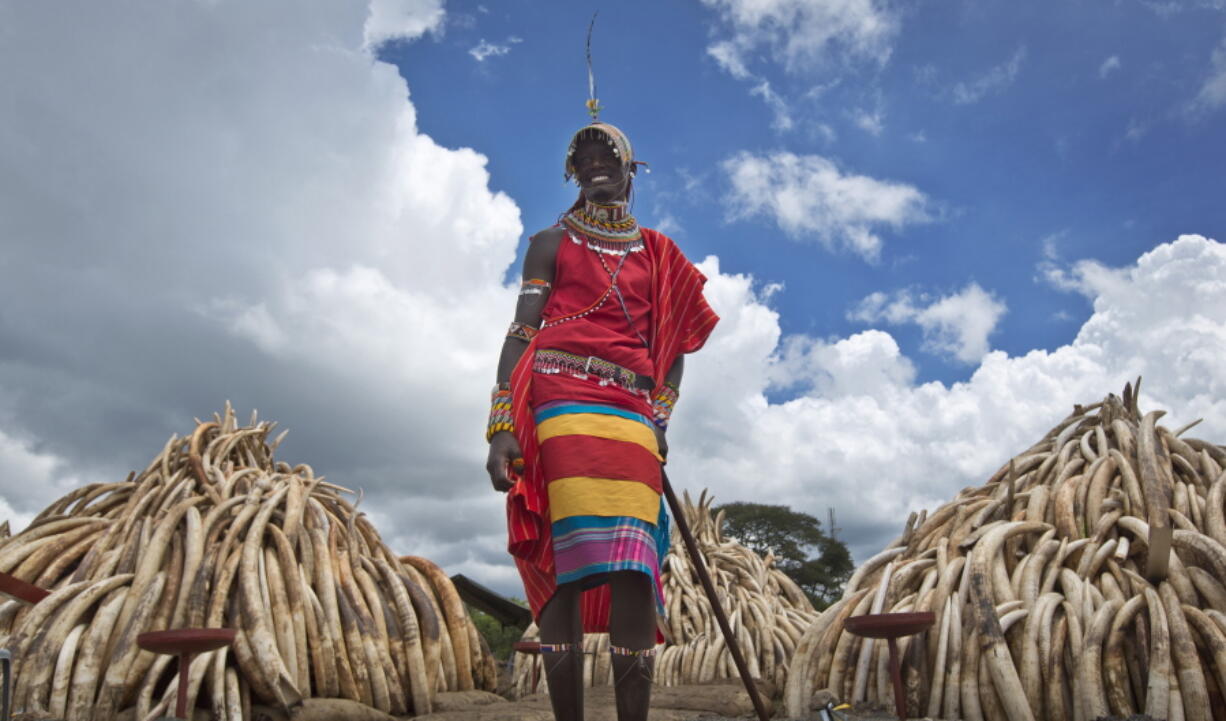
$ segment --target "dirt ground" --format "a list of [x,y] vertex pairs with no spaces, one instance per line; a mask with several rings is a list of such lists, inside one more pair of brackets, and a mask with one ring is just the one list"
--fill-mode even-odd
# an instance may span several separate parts
[[[757,717],[747,693],[739,684],[726,683],[695,686],[686,686],[654,689],[649,721],[755,721]],[[437,713],[419,717],[415,721],[554,721],[547,695],[537,694],[512,702],[485,692],[461,692],[441,695]],[[609,686],[585,689],[585,721],[617,721],[612,690]],[[893,721],[897,716],[874,708],[840,712],[847,721]],[[768,703],[768,712],[772,713],[772,721],[811,721],[817,718],[816,713],[805,719],[789,719],[773,715],[778,709],[776,704]]]

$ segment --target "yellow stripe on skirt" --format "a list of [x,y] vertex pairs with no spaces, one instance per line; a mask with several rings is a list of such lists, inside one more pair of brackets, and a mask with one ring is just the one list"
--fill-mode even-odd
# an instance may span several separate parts
[[643,482],[585,477],[569,477],[553,480],[548,486],[551,522],[574,516],[628,516],[655,524],[660,510],[660,495]]
[[659,454],[655,432],[643,424],[613,415],[593,413],[577,413],[556,416],[540,422],[537,427],[537,439],[540,444],[555,436],[572,435],[583,435],[631,442],[642,446],[651,452],[661,463],[663,459]]

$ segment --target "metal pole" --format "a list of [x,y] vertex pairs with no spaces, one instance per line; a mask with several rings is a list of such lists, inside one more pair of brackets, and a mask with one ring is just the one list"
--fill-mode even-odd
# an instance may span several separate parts
[[662,486],[675,522],[704,589],[733,659],[760,721],[768,721],[769,715],[754,683],[723,609],[720,604],[716,592],[694,538],[685,519],[683,510],[678,502],[667,475],[661,466]]

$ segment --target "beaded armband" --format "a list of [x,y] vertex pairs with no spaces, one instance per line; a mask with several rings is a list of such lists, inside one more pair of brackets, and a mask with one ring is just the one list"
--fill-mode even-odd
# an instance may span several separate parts
[[490,441],[495,433],[502,431],[509,431],[514,432],[514,428],[512,416],[512,397],[511,390],[503,384],[497,384],[493,390],[491,396],[491,407],[486,434],[486,441]]
[[535,278],[526,280],[521,285],[519,296],[532,295],[540,295],[548,293],[551,288],[551,284],[547,281]]
[[539,330],[531,326],[514,320],[510,325],[506,337],[518,339],[529,342],[538,334]]
[[662,430],[666,429],[679,396],[679,390],[676,386],[666,382],[652,398],[653,423]]

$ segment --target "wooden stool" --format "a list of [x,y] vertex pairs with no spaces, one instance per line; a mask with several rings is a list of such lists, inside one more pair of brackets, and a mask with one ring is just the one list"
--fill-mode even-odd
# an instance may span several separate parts
[[233,643],[236,633],[235,629],[213,628],[203,629],[183,629],[147,632],[137,636],[137,644],[143,649],[162,654],[176,654],[179,658],[178,673],[179,681],[176,708],[176,717],[190,721],[187,706],[188,679],[191,660],[194,655],[228,646]]
[[894,613],[865,615],[847,618],[844,623],[845,630],[858,636],[888,640],[890,670],[893,680],[896,712],[900,721],[906,721],[906,705],[896,643],[897,638],[918,633],[932,626],[935,620],[935,612],[917,612],[913,613]]

